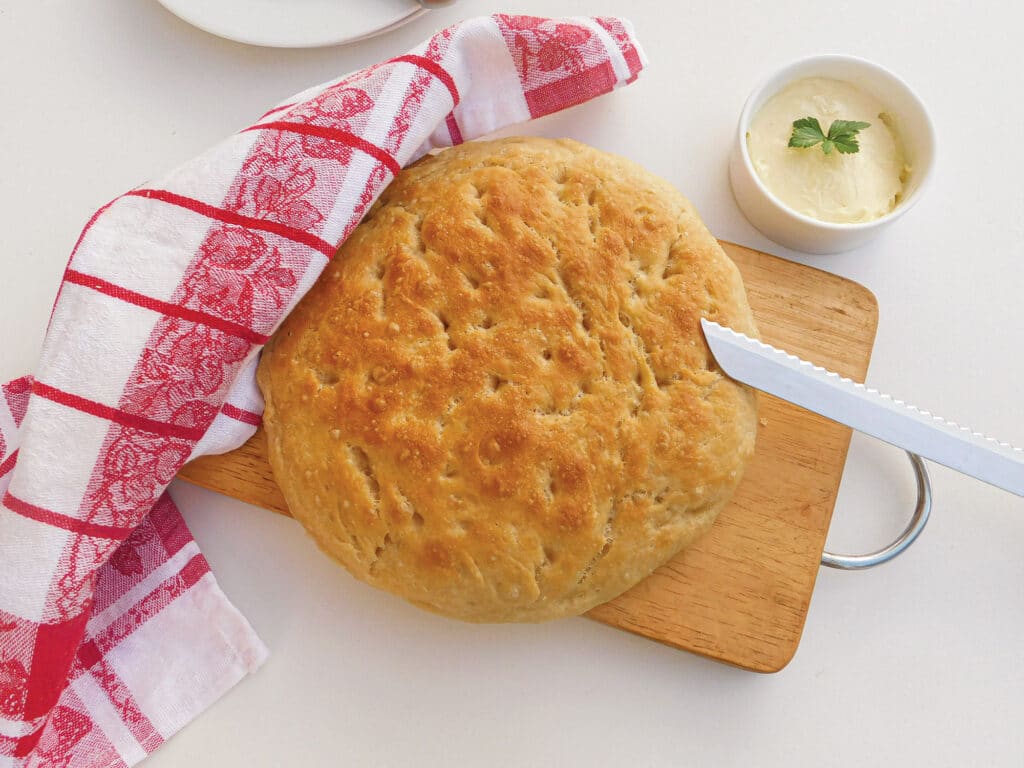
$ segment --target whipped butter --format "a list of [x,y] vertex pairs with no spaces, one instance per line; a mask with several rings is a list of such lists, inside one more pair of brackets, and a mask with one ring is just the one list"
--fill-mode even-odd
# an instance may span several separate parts
[[[846,81],[814,77],[795,81],[768,100],[751,121],[747,135],[748,152],[755,171],[771,193],[789,207],[804,215],[826,222],[853,223],[872,221],[892,211],[899,201],[908,170],[901,143],[883,103]],[[819,146],[808,148],[788,147],[794,120],[815,116],[826,134],[833,120],[863,121],[871,124],[857,135],[859,152],[848,154],[833,151],[826,155]]]

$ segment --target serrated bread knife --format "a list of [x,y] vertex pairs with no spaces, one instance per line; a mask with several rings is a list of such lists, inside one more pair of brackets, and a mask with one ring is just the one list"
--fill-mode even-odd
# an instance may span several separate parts
[[716,360],[725,373],[732,378],[869,435],[1018,495],[1024,496],[1024,451],[1007,443],[1002,443],[860,384],[704,318],[702,324],[706,339]]

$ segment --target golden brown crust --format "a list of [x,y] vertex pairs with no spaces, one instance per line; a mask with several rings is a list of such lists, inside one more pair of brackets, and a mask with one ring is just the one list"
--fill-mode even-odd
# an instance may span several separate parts
[[466,144],[422,160],[398,176],[268,345],[259,369],[271,463],[291,510],[323,548],[359,578],[436,612],[471,621],[536,621],[583,612],[631,587],[704,532],[731,495],[754,448],[757,405],[752,391],[724,377],[713,362],[698,323],[703,315],[750,334],[756,332],[738,271],[677,190],[630,162],[575,142],[528,138]]

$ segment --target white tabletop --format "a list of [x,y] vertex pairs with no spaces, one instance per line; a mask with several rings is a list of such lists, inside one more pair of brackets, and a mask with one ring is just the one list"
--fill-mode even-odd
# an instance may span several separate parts
[[[860,1],[852,3],[632,0],[520,0],[505,7],[489,0],[464,0],[385,37],[347,47],[292,51],[253,48],[220,40],[183,24],[152,0],[0,2],[0,158],[0,327],[4,329],[0,379],[32,371],[61,270],[79,231],[93,210],[119,193],[198,152],[301,88],[401,52],[460,16],[508,9],[539,14],[618,13],[632,17],[652,63],[638,83],[601,100],[522,128],[524,132],[575,138],[629,156],[675,183],[694,203],[716,235],[809,263],[862,282],[877,295],[882,316],[868,381],[929,409],[1016,444],[1024,444],[1021,294],[1024,290],[1023,71],[1019,65],[1020,4]],[[580,618],[533,626],[468,626],[429,615],[356,582],[325,558],[294,522],[178,482],[172,490],[222,585],[273,651],[269,662],[148,759],[149,766],[492,765],[1019,765],[1024,749],[1024,665],[1019,658],[1024,616],[1024,500],[934,466],[935,516],[919,542],[898,561],[868,573],[820,572],[802,644],[788,668],[770,677],[739,671]],[[783,251],[746,224],[730,194],[725,163],[738,111],[757,80],[789,60],[825,51],[870,57],[903,76],[930,106],[939,136],[938,178],[920,205],[873,245],[845,255],[813,258]],[[854,437],[829,544],[847,551],[881,544],[901,528],[914,502],[910,468],[898,450]]]

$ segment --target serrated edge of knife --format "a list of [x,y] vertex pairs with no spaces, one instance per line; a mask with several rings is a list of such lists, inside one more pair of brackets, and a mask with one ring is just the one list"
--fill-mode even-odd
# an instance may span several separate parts
[[797,356],[711,320],[705,321],[724,332],[761,348],[774,355],[782,357],[799,365],[810,369],[817,373],[849,385],[901,407],[911,412],[930,419],[943,426],[953,430],[966,433],[970,436],[979,439],[1015,453],[1024,454],[1024,449],[986,435],[967,426],[951,421],[899,399],[877,389],[856,381],[803,359]]

